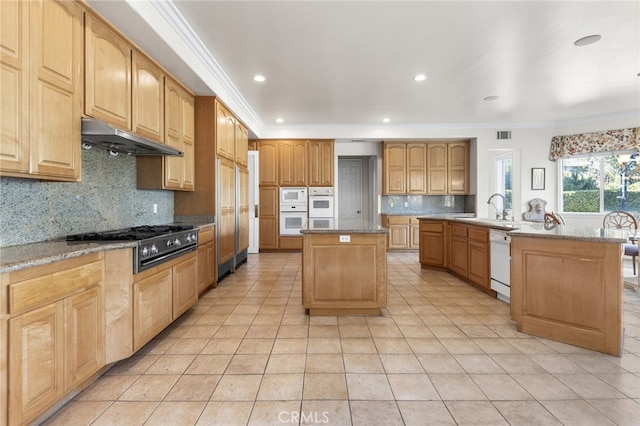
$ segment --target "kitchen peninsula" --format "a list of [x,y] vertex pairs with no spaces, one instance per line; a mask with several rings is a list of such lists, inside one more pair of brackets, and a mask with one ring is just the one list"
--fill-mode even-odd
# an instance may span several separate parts
[[302,286],[302,296],[303,306],[308,310],[310,315],[330,315],[351,314],[378,315],[387,302],[386,267],[386,242],[388,230],[379,226],[360,221],[344,221],[336,219],[333,227],[320,229],[306,228],[301,230],[303,237],[302,264],[303,271]]

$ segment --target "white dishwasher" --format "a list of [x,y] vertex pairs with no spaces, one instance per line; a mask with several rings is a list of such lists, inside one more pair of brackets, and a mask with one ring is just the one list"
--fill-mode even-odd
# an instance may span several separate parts
[[498,293],[497,297],[505,302],[509,303],[510,299],[510,243],[511,237],[508,236],[506,231],[494,229],[490,229],[491,288]]

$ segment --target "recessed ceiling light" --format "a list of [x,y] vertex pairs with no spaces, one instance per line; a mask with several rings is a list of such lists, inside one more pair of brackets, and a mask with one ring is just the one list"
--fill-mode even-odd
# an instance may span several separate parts
[[391,121],[390,118],[383,118],[383,123],[389,123]]
[[579,39],[574,42],[574,45],[580,47],[589,45],[593,44],[597,42],[601,39],[600,35],[594,34],[596,35],[591,35],[583,37]]
[[276,118],[276,123],[283,123],[284,121],[283,119],[279,117],[280,118]]
[[500,98],[497,96],[488,96],[482,99],[485,101],[494,101]]
[[419,74],[414,77],[414,81],[422,81],[426,80],[427,76],[423,74]]
[[262,75],[257,75],[253,77],[254,81],[259,82],[263,82],[265,81],[265,77]]

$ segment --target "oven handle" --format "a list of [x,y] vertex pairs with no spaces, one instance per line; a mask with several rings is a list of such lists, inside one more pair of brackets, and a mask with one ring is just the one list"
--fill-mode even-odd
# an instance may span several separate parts
[[197,248],[196,244],[191,246],[185,247],[181,249],[152,259],[144,260],[140,262],[140,266],[146,269],[150,267],[155,264],[163,262],[174,257],[178,257],[178,256],[195,250]]

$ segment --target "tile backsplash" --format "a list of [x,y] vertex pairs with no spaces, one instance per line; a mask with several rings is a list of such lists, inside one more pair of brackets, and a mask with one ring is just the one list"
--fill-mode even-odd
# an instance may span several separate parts
[[475,213],[475,195],[404,195],[390,196],[382,196],[381,203],[381,213],[395,215],[416,215],[434,213]]
[[[40,180],[4,177],[0,178],[0,247],[52,240],[72,234],[123,228],[132,226],[161,224],[173,222],[174,204],[174,196],[172,191],[160,190],[136,190],[136,158],[120,155],[115,158],[102,149],[82,150],[82,181],[75,183],[38,181]],[[153,214],[153,204],[157,204],[158,212]]]

